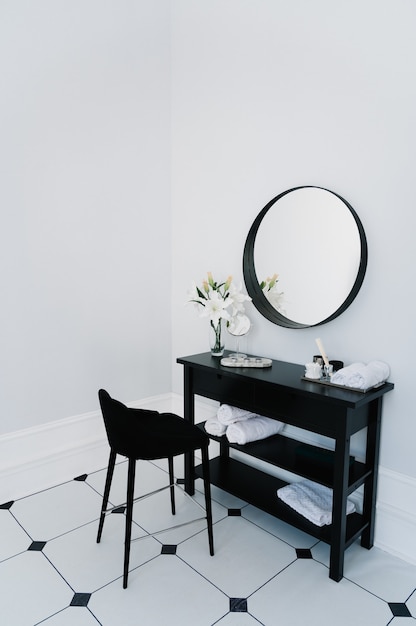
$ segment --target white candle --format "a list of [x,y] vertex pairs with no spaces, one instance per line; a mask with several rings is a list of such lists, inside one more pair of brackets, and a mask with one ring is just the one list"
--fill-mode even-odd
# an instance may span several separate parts
[[330,365],[329,364],[328,358],[325,352],[322,342],[320,338],[317,338],[316,341],[318,348],[326,366]]

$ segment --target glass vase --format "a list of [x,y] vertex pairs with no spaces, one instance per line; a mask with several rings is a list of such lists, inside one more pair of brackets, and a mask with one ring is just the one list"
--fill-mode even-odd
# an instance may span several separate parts
[[209,334],[209,338],[211,353],[211,355],[215,357],[219,357],[223,356],[225,346],[223,337],[222,328],[222,320],[221,318],[216,326],[213,321],[210,321]]

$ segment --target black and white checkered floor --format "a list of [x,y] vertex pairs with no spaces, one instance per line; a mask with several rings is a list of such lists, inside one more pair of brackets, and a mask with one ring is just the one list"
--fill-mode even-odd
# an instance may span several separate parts
[[[329,550],[328,546],[216,488],[213,493],[215,557],[210,557],[204,521],[132,543],[128,589],[123,591],[121,577],[123,556],[124,510],[107,515],[101,544],[95,542],[105,475],[104,469],[18,500],[0,504],[0,623],[4,626],[98,626],[160,625],[175,626],[277,626],[352,626],[410,625],[416,621],[416,567],[375,548],[368,551],[355,544],[346,551],[344,578],[337,584],[328,577]],[[201,510],[179,491],[176,518],[172,519],[167,491],[135,504],[133,536],[139,537],[199,515]],[[167,483],[167,469],[164,463],[139,462],[136,475],[137,495]],[[117,464],[110,499],[114,505],[125,501],[126,462]],[[175,469],[181,477],[183,464],[179,458]],[[198,491],[195,497],[202,503],[202,493]],[[198,480],[197,489],[203,489]]]

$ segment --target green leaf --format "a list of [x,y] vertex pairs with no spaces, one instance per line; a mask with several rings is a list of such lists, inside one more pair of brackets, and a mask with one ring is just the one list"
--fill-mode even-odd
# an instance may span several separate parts
[[199,297],[205,300],[207,300],[207,298],[205,294],[198,288],[200,287],[196,287],[197,292]]

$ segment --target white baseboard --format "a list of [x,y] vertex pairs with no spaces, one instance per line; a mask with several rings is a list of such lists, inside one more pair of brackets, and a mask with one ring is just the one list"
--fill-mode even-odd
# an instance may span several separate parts
[[[101,413],[98,409],[97,411],[52,422],[0,436],[0,503],[20,498],[72,479],[78,475],[98,470],[107,466],[109,450]],[[144,407],[161,411],[171,411],[172,401],[171,393],[149,398],[129,404],[135,407]]]
[[396,472],[380,466],[377,497],[377,509],[375,535],[375,545],[380,548],[404,560],[416,565],[416,479]]
[[[80,474],[87,473],[106,467],[108,459],[108,446],[101,414],[96,411],[0,436],[0,504],[23,497],[69,480]],[[380,466],[375,539],[376,546],[400,558],[416,565],[416,479],[384,468]],[[166,394],[130,403],[134,407],[144,407],[161,411],[171,411],[183,416],[183,398],[177,394]],[[215,414],[218,403],[196,398],[196,422],[202,421]],[[211,454],[216,454],[216,446],[212,445]],[[249,462],[256,466],[256,460],[250,457]],[[259,469],[268,470],[259,462]]]

